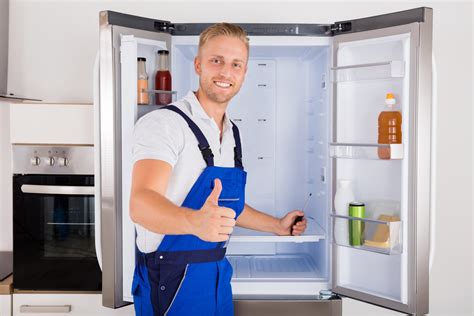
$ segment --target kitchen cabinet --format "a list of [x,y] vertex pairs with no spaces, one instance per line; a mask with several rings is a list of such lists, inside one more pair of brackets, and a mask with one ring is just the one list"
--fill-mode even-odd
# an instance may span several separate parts
[[7,316],[11,315],[12,311],[11,302],[12,304],[12,295],[8,294],[4,295],[0,295],[0,316]]
[[10,114],[10,137],[11,143],[57,144],[93,144],[93,107],[89,104],[56,104],[34,103],[21,103],[11,105]]
[[52,293],[19,294],[15,293],[13,296],[13,315],[41,316],[59,313],[62,313],[73,316],[93,316],[95,315],[106,316],[134,315],[133,304],[123,308],[114,310],[102,306],[102,296],[100,293],[94,294],[50,294]]
[[12,297],[11,292],[12,294],[12,287],[13,277],[11,274],[10,276],[0,282],[0,316],[10,316],[12,312]]

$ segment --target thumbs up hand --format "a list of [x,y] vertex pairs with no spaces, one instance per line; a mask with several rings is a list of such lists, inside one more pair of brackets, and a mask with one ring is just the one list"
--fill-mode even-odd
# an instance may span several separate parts
[[209,202],[213,204],[214,205],[218,205],[218,200],[220,195],[222,191],[222,184],[220,180],[221,179],[216,178],[214,181],[214,188],[208,197],[206,203]]
[[232,232],[236,222],[235,218],[236,214],[234,210],[224,207],[219,207],[218,202],[222,189],[222,182],[218,179],[214,179],[214,188],[199,211],[194,211],[191,221],[193,225],[193,234],[205,241],[214,242],[218,242],[227,241]]

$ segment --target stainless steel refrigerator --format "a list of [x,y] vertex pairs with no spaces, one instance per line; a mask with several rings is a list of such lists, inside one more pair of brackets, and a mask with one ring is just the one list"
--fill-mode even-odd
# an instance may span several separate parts
[[[230,117],[239,126],[243,141],[243,162],[248,174],[246,203],[277,217],[293,209],[301,209],[310,195],[306,208],[309,230],[302,236],[276,236],[240,229],[235,230],[228,247],[227,255],[234,269],[232,283],[236,315],[284,315],[289,313],[301,315],[341,314],[341,297],[348,297],[405,313],[420,315],[428,313],[429,287],[432,96],[432,11],[429,7],[327,24],[240,24],[248,33],[250,40],[249,68],[243,87],[229,106]],[[210,24],[179,23],[103,10],[100,14],[100,50],[96,62],[95,82],[96,134],[96,184],[97,248],[103,271],[103,306],[118,308],[132,302],[131,284],[135,259],[135,229],[128,215],[131,179],[131,149],[134,124],[142,115],[159,108],[155,105],[137,105],[137,57],[145,57],[149,80],[148,92],[153,104],[157,51],[164,49],[170,51],[173,96],[176,100],[199,86],[193,67],[200,32]],[[394,93],[402,118],[402,141],[398,144],[378,144],[378,114],[384,110],[385,93]],[[355,199],[365,203],[364,219],[334,212],[334,197],[340,179],[350,180]],[[320,290],[329,290],[336,295],[327,300]]]

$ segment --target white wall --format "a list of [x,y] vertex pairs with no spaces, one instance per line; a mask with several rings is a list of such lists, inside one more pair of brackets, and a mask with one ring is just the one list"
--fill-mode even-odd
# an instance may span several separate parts
[[[428,6],[434,8],[434,51],[437,57],[439,78],[439,109],[437,165],[438,180],[437,193],[438,216],[436,256],[430,280],[430,315],[472,315],[472,245],[471,231],[472,215],[471,183],[472,167],[472,128],[471,124],[472,88],[472,23],[473,11],[471,3],[438,2],[357,2],[353,1],[331,3],[258,1],[222,4],[222,2],[190,2],[132,1],[128,2],[94,1],[27,1],[11,0],[10,7],[9,92],[43,99],[52,102],[63,102],[90,103],[92,99],[91,72],[95,53],[98,48],[98,10],[108,9],[156,18],[167,19],[177,22],[209,22],[225,20],[231,22],[269,22],[330,23],[335,21],[379,14],[422,6]],[[346,300],[344,306],[344,315],[389,315],[393,313]]]
[[9,103],[3,102],[0,101],[0,251],[11,251],[13,247],[12,240],[12,235],[13,231],[12,224],[12,176],[11,153],[9,121],[10,119]]

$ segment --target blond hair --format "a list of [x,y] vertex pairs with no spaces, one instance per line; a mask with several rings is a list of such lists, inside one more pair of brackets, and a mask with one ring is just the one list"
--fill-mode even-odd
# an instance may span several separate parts
[[211,39],[218,36],[227,36],[237,38],[241,40],[245,45],[248,53],[249,49],[249,40],[246,31],[241,27],[237,25],[223,22],[221,23],[217,23],[208,27],[200,34],[198,50],[200,51],[202,47]]

